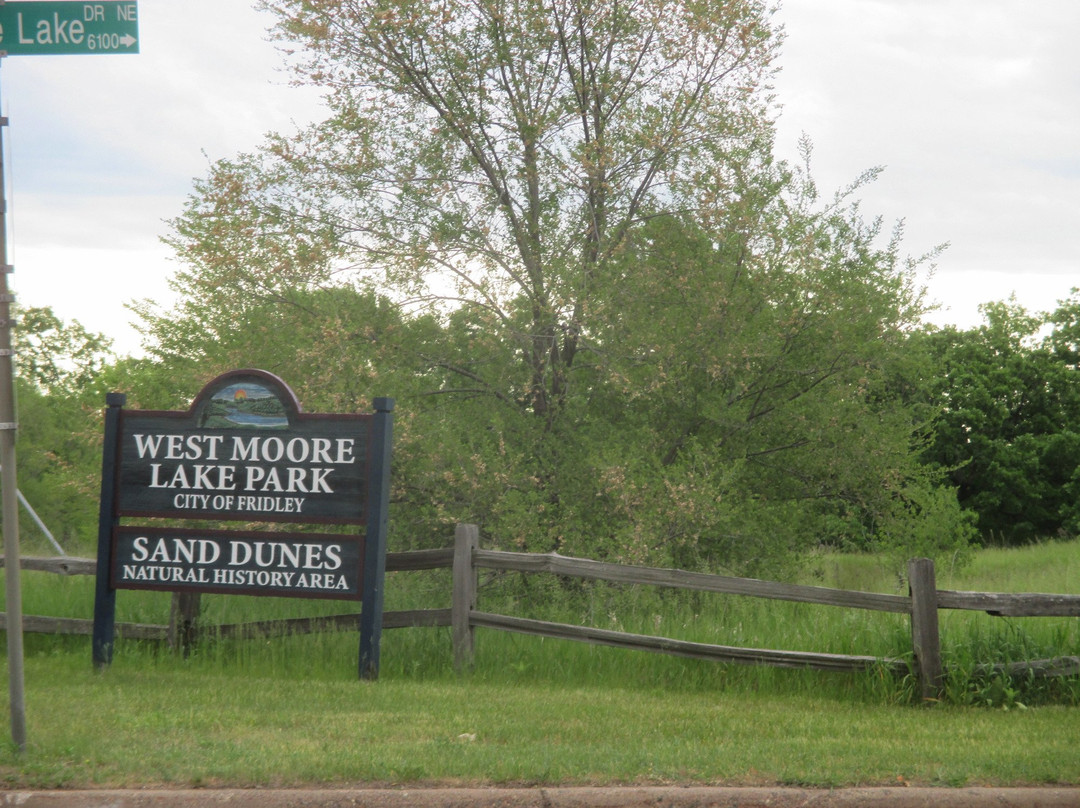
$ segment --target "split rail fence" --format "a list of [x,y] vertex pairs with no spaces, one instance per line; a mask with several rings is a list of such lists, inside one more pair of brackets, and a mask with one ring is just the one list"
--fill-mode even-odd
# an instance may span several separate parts
[[[882,667],[900,674],[915,672],[924,700],[938,697],[943,679],[938,613],[942,609],[974,610],[1001,617],[1080,617],[1080,595],[957,591],[937,589],[933,561],[915,558],[908,565],[909,594],[904,596],[748,579],[669,569],[639,567],[547,554],[532,554],[482,549],[476,525],[457,525],[454,548],[386,554],[386,570],[402,572],[450,568],[452,572],[451,608],[384,612],[383,628],[450,627],[455,665],[460,671],[471,664],[477,627],[716,661],[835,671],[851,671]],[[629,585],[645,585],[906,614],[911,619],[912,659],[724,646],[490,613],[478,610],[478,571],[482,569],[549,574]],[[179,648],[193,641],[200,629],[224,637],[257,637],[356,628],[358,613],[202,627],[197,626],[198,594],[178,593],[174,597],[169,626],[117,623],[117,636],[132,639],[164,640]],[[1067,656],[999,666],[1012,675],[1029,671],[1038,676],[1080,675],[1080,657]],[[96,562],[90,558],[22,558],[21,568],[70,575],[95,575]],[[93,620],[24,616],[24,632],[91,635]]]

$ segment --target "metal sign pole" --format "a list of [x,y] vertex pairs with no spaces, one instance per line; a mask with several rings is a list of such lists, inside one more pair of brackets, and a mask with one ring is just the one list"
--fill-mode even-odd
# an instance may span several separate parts
[[[18,520],[18,495],[15,455],[16,427],[12,341],[11,297],[6,279],[12,268],[8,263],[6,192],[3,158],[3,128],[9,123],[0,110],[0,494],[5,566],[7,647],[12,739],[19,749],[24,751],[26,743],[21,585]],[[0,60],[9,55],[86,54],[138,53],[138,17],[136,0],[102,0],[92,3],[63,0],[10,3],[0,0]]]
[[11,333],[12,318],[11,307],[13,297],[9,292],[7,277],[12,268],[8,263],[7,234],[7,206],[3,132],[8,122],[6,117],[0,117],[0,483],[5,565],[7,652],[12,739],[21,751],[25,749],[26,741],[20,552],[19,548],[18,503],[15,450],[16,435],[13,356]]

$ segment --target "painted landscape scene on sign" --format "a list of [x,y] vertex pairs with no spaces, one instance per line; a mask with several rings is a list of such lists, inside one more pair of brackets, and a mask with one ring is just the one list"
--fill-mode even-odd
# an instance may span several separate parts
[[213,395],[205,407],[200,424],[201,427],[217,428],[287,429],[288,419],[285,407],[277,395],[258,382],[245,382],[227,385]]

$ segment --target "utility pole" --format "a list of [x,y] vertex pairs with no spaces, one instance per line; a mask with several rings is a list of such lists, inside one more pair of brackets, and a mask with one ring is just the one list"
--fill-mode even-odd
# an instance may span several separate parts
[[6,179],[4,160],[4,132],[8,123],[0,108],[0,504],[4,544],[7,653],[12,739],[21,752],[25,750],[26,734],[20,552],[19,548],[18,499],[15,452],[16,430],[14,383],[14,365],[11,332],[13,295],[9,292],[8,276],[13,269],[8,260],[7,234],[8,230]]
[[[11,304],[13,300],[7,280],[12,268],[8,261],[6,184],[3,159],[4,151],[3,132],[8,123],[0,105],[0,480],[6,590],[6,618],[12,739],[21,751],[26,745],[21,586],[18,520],[18,496],[15,455],[16,428]],[[10,56],[45,55],[135,54],[139,52],[137,0],[96,0],[92,4],[81,0],[50,0],[46,2],[0,0],[0,60]]]

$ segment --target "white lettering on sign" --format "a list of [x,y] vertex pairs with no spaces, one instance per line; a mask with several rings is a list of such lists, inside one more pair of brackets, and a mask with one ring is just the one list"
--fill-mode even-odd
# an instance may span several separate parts
[[348,576],[343,573],[345,558],[342,544],[328,543],[246,539],[234,539],[227,542],[206,538],[137,535],[133,538],[130,551],[118,566],[121,581],[166,584],[200,584],[336,591],[350,591]]
[[177,465],[171,473],[162,471],[162,464],[152,462],[149,488],[176,488],[200,490],[230,491],[236,489],[236,484],[234,479],[235,467],[230,465],[216,465],[196,464],[192,466]]
[[[341,545],[335,544],[234,540],[229,543],[228,565],[233,567],[252,565],[261,568],[296,569],[331,571],[342,567]],[[158,538],[152,541],[148,536],[137,536],[132,541],[131,561],[164,564],[179,564],[212,565],[221,558],[221,546],[212,540],[196,538]]]
[[236,462],[248,460],[254,462],[264,461],[276,462],[286,457],[293,463],[324,463],[334,465],[350,464],[356,460],[354,456],[355,438],[339,438],[333,441],[326,438],[315,438],[309,439],[297,437],[286,442],[277,437],[252,437],[246,441],[239,437],[233,437],[231,461]]
[[138,581],[180,584],[209,584],[208,568],[190,568],[159,566],[133,565],[124,564],[122,569],[121,576],[121,581]]
[[349,591],[348,579],[343,575],[320,573],[303,573],[278,571],[193,568],[166,566],[123,564],[121,570],[121,582],[141,582],[165,584],[205,584],[235,586],[253,586],[278,589],[297,589],[331,591]]
[[104,7],[100,4],[84,4],[84,21],[91,22],[104,21],[105,16]]
[[171,460],[194,460],[205,459],[213,461],[218,459],[218,448],[225,436],[219,435],[154,435],[134,434],[134,438],[139,457],[155,459],[164,451],[163,458]]
[[[278,437],[252,437],[247,439],[233,436],[229,458],[230,462],[277,462],[283,459],[296,463],[346,465],[356,462],[354,438],[310,438],[296,437],[286,441]],[[224,435],[133,434],[139,458],[178,460],[217,460]]]
[[150,561],[169,563],[184,563],[207,565],[216,562],[220,556],[220,548],[215,542],[204,539],[187,539],[173,538],[171,544],[164,538],[158,539],[151,551],[149,538],[140,535],[133,540],[132,560],[137,562]]
[[333,489],[326,483],[326,477],[333,471],[329,468],[314,468],[290,467],[286,469],[287,475],[286,482],[282,481],[280,471],[275,467],[248,466],[246,469],[245,490],[249,491],[289,493],[333,493]]
[[254,586],[278,588],[283,586],[295,589],[330,591],[349,591],[348,581],[345,576],[321,573],[301,573],[258,570],[214,569],[212,583],[216,585],[239,586]]
[[228,564],[232,566],[246,566],[252,564],[261,568],[275,567],[284,569],[335,570],[341,567],[342,562],[340,545],[307,543],[303,544],[287,544],[282,542],[242,541],[230,541],[230,554]]
[[219,434],[135,433],[131,435],[137,459],[147,461],[147,489],[173,490],[172,507],[181,510],[206,511],[236,510],[272,514],[301,514],[307,495],[333,495],[338,487],[334,482],[334,468],[358,463],[355,438],[252,436],[227,436]]
[[23,13],[19,11],[16,15],[18,38],[19,43],[23,45],[53,45],[70,44],[79,45],[84,41],[86,33],[84,23],[79,20],[61,19],[59,13],[54,12],[51,21],[47,18],[38,20],[33,36],[27,36],[24,27]]

